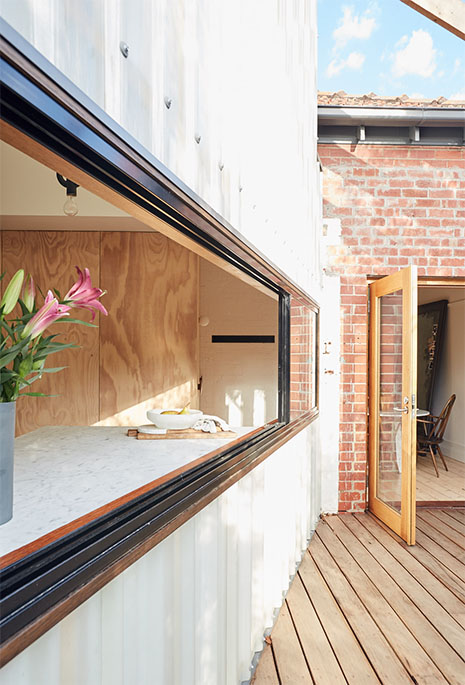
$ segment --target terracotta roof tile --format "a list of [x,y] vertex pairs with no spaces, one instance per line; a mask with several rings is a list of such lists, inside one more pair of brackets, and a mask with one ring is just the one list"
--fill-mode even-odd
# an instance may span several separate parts
[[379,96],[372,92],[367,94],[359,95],[351,95],[342,90],[337,92],[318,92],[318,105],[348,106],[353,107],[359,106],[364,107],[404,107],[443,108],[458,108],[465,107],[465,101],[449,100],[441,96],[435,99],[425,99],[409,98],[406,94],[391,97],[385,96]]

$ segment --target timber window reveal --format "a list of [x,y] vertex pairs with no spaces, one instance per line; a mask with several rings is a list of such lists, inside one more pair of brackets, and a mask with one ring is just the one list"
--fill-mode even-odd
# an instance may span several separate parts
[[309,307],[305,300],[298,296],[292,296],[290,302],[290,420],[294,419],[306,412],[316,412],[318,405],[318,380],[317,375],[318,333],[317,310]]
[[[144,242],[173,240],[175,254],[181,249],[192,255],[232,274],[251,288],[260,290],[270,304],[275,328],[275,343],[262,346],[274,350],[274,412],[257,414],[256,428],[229,444],[208,453],[157,481],[136,490],[80,520],[79,527],[67,526],[29,548],[14,551],[2,571],[2,637],[4,644],[0,661],[6,662],[33,640],[28,629],[34,621],[36,638],[105,583],[118,563],[118,573],[147,551],[304,428],[318,415],[317,341],[318,333],[318,307],[311,297],[255,249],[197,197],[14,32],[2,23],[1,62],[2,89],[0,95],[3,140],[80,185],[80,196],[87,189],[140,222],[144,228],[114,238],[135,254]],[[107,235],[101,222],[96,256],[110,250],[116,254],[110,230]],[[241,325],[230,331],[222,329],[221,334],[237,335],[245,330]],[[250,330],[250,335],[270,335],[269,321],[265,330]],[[197,393],[199,378],[192,379],[192,393]],[[216,349],[234,346],[213,344]],[[242,345],[250,350],[260,346]],[[201,374],[205,393],[205,373]],[[13,234],[20,228],[10,227]]]

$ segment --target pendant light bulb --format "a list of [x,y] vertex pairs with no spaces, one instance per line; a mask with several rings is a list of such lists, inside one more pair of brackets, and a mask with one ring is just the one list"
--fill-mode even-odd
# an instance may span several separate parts
[[67,179],[57,172],[56,177],[60,185],[66,189],[66,194],[67,198],[63,206],[63,210],[66,216],[75,216],[78,212],[77,197],[77,190],[80,186],[69,179]]
[[74,216],[78,213],[78,209],[77,200],[75,195],[68,195],[66,200],[63,206],[63,210],[66,216]]

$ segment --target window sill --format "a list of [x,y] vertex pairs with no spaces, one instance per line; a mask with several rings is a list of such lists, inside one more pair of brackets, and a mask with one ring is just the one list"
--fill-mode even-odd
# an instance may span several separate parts
[[[219,448],[212,452],[213,440],[192,440],[185,448],[190,456],[188,463],[173,471],[168,465],[166,474],[99,509],[55,530],[56,539],[47,534],[35,542],[40,545],[36,550],[28,545],[3,557],[1,614],[2,645],[0,651],[0,666],[4,665],[18,653],[176,529],[312,422],[319,415],[317,411],[307,413],[288,424],[275,423],[258,429],[242,429],[248,433],[232,440],[222,440]],[[115,457],[110,448],[111,439],[99,451],[104,454],[104,465],[94,471],[99,477],[98,486],[115,471]],[[115,428],[116,442],[140,442],[125,436],[123,428]],[[192,462],[192,446],[204,443],[205,453]],[[84,434],[88,431],[102,431],[101,427],[68,429]],[[58,483],[65,476],[55,464],[52,470]],[[75,481],[69,473],[65,479],[73,490],[77,490]],[[88,491],[83,490],[83,500],[87,502]],[[57,446],[55,455],[64,455]],[[123,477],[129,477],[127,467]],[[36,514],[35,510],[30,512],[33,519]],[[76,460],[83,459],[79,452]],[[33,490],[29,481],[29,493]],[[89,464],[84,464],[85,473]]]
[[1,527],[0,548],[0,567],[4,567],[58,539],[72,531],[192,468],[222,449],[256,430],[249,427],[235,428],[238,438],[214,439],[140,441],[127,436],[126,427],[74,427],[53,426],[40,428],[15,440],[15,485],[13,518]]

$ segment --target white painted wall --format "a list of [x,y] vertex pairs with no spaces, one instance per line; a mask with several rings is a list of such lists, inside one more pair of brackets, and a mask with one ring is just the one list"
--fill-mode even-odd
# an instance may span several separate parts
[[333,313],[338,311],[340,299],[340,278],[333,276],[324,276],[325,305],[320,316],[320,409],[321,417],[320,422],[322,439],[321,444],[321,505],[323,513],[337,513],[339,501],[338,495],[339,479],[339,409],[341,341],[340,330],[340,319]]
[[[0,140],[0,215],[11,216],[60,216],[66,219],[62,209],[66,199],[66,190],[59,183],[55,174],[52,170],[4,142]],[[129,215],[85,189],[80,187],[77,192],[78,216],[102,216],[125,217]]]
[[456,393],[456,399],[444,437],[443,453],[455,459],[465,462],[465,344],[465,292],[461,291],[462,298],[448,303],[446,330],[433,401],[433,411],[435,415],[439,414],[451,394]]
[[[223,417],[231,426],[259,426],[278,417],[277,401],[278,387],[278,300],[266,295],[205,260],[200,260],[200,316],[208,317],[210,325],[199,328],[200,340],[200,374],[203,380],[200,407],[206,413]],[[274,335],[276,343],[211,343],[212,335]]]
[[264,628],[272,626],[275,609],[279,607],[317,521],[320,509],[318,444],[320,423],[317,420],[241,480],[26,649],[1,670],[2,685],[189,685],[236,685],[250,678],[252,657],[262,648]]

